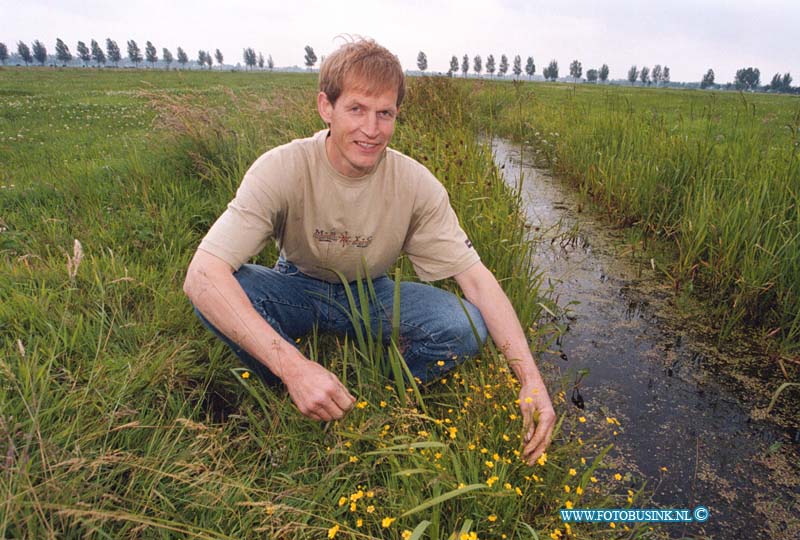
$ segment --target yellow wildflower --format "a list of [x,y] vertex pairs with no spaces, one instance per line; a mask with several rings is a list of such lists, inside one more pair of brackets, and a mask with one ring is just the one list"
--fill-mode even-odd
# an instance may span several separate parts
[[369,404],[365,401],[361,401],[356,404],[356,407],[359,409],[363,409],[367,407],[368,405]]
[[356,521],[356,526],[360,528],[361,527],[363,526],[363,519],[359,518]]
[[591,475],[590,480],[593,483],[597,483],[598,481],[596,477],[592,476]]
[[490,514],[487,519],[491,522],[495,522],[497,520],[497,516],[493,514]]
[[407,540],[411,537],[412,533],[412,531],[407,529],[403,531],[401,537],[403,540]]
[[449,436],[451,439],[455,439],[457,434],[458,430],[457,428],[453,426],[448,428],[449,434]]
[[485,461],[485,466],[490,469],[494,467],[494,463],[491,461],[487,461],[489,460]]
[[250,377],[250,373],[249,371],[245,371],[241,373],[241,377],[244,379],[248,379]]
[[343,506],[347,501],[348,500],[347,497],[342,496],[341,498],[340,496],[339,503],[338,501],[339,506]]
[[568,509],[572,509],[573,507],[573,503],[570,501],[565,501],[565,508]]
[[574,476],[578,473],[577,472],[574,468],[570,468],[568,472],[570,476]]
[[584,416],[580,416],[579,418],[579,422],[581,423],[585,423],[586,422],[586,418]]
[[487,479],[486,484],[490,487],[496,482],[500,479],[499,478],[498,476],[491,476],[491,477]]
[[618,481],[620,481],[622,479],[622,475],[619,473],[615,473],[614,475],[614,479]]
[[397,518],[388,517],[386,517],[382,519],[381,524],[383,528],[389,528],[391,525],[396,519]]
[[504,487],[506,490],[510,490],[512,489],[512,485],[510,483],[506,482],[504,485]]
[[569,493],[571,490],[570,486],[568,485],[564,485],[564,491],[567,493]]
[[380,406],[381,408],[385,408],[387,406],[387,402],[382,400],[380,402]]
[[441,360],[440,360],[438,361],[437,362],[437,366],[442,367],[445,365],[445,362]]
[[374,513],[375,508],[374,505],[368,505],[366,509],[367,513]]
[[340,528],[341,527],[337,524],[336,524],[328,530],[328,536],[327,534],[328,539],[334,539]]
[[575,488],[577,489],[575,490],[578,495],[582,495],[584,491],[582,487],[579,486]]
[[522,496],[523,496],[522,490],[518,487],[515,487],[514,489],[516,494],[521,497]]
[[357,509],[357,503],[355,502],[351,502],[350,505],[350,512],[355,512]]
[[537,459],[537,463],[542,466],[544,466],[547,461],[547,453],[545,452]]
[[349,462],[351,463],[355,463],[360,459],[356,456],[350,456],[349,458]]
[[616,526],[614,522],[612,522],[608,525],[612,528],[616,528]]

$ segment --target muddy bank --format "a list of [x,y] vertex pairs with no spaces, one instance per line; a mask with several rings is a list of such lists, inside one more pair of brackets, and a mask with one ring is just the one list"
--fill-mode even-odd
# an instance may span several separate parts
[[494,139],[491,147],[508,183],[516,186],[521,176],[527,216],[538,242],[536,261],[551,282],[559,305],[566,307],[560,321],[568,329],[553,352],[542,359],[558,372],[589,370],[579,387],[586,411],[598,417],[616,416],[623,426],[614,440],[620,467],[647,481],[655,504],[672,508],[709,507],[711,517],[703,524],[665,526],[670,537],[725,538],[800,538],[800,436],[795,400],[783,398],[777,411],[766,418],[762,411],[780,380],[775,365],[770,365],[756,342],[745,339],[717,348],[713,325],[703,321],[705,308],[698,302],[676,297],[670,285],[635,253],[636,246],[626,241],[626,232],[590,210],[570,187],[532,166],[533,149]]

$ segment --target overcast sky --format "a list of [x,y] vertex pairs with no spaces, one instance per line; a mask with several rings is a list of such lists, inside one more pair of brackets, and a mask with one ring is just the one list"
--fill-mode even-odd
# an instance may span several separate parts
[[611,78],[624,78],[630,65],[669,65],[673,81],[698,81],[709,68],[715,69],[717,83],[732,81],[738,67],[758,67],[766,84],[775,72],[792,72],[795,81],[800,81],[800,0],[671,0],[667,1],[627,0],[582,1],[576,0],[458,0],[375,0],[368,2],[324,0],[228,0],[222,1],[188,0],[0,0],[0,39],[14,52],[19,39],[29,43],[39,38],[52,54],[57,36],[64,40],[74,54],[77,41],[115,39],[124,53],[126,40],[152,41],[158,49],[182,47],[195,59],[198,49],[222,51],[227,64],[241,63],[242,49],[249,46],[274,58],[276,66],[303,65],[303,46],[312,45],[319,58],[337,47],[336,35],[347,33],[372,37],[398,55],[405,69],[416,69],[416,56],[421,49],[428,55],[429,70],[447,71],[451,55],[458,57],[493,54],[499,60],[500,54],[534,56],[538,74],[552,58],[558,61],[561,75],[567,75],[570,61],[579,59],[585,70],[608,63]]

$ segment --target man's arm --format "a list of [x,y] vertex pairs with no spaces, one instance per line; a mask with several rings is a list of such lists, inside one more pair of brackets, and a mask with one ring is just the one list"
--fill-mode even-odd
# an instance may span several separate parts
[[341,418],[353,407],[355,399],[334,375],[323,367],[305,357],[266,322],[255,310],[233,274],[233,268],[223,260],[199,248],[189,266],[183,289],[193,304],[213,326],[244,349],[282,380],[301,413],[310,418],[325,421]]
[[[519,397],[521,410],[525,427],[523,458],[531,465],[542,454],[550,442],[556,418],[547,390],[531,354],[529,346],[518,318],[509,300],[494,276],[482,263],[478,262],[455,277],[466,298],[478,308],[495,343],[508,360],[522,386]],[[534,421],[534,411],[538,411],[538,423]]]

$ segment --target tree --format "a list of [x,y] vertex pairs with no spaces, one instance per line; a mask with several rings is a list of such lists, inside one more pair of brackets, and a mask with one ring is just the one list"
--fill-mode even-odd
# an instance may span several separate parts
[[272,71],[274,67],[274,62],[270,54],[267,59],[267,65],[269,70]]
[[787,72],[783,75],[782,82],[782,87],[783,91],[787,93],[791,91],[791,86],[792,78],[789,72]]
[[151,41],[147,41],[145,49],[145,57],[147,62],[151,64],[151,69],[158,60],[157,51],[155,47]]
[[576,81],[581,78],[582,72],[582,63],[576,59],[570,65],[570,75]]
[[117,43],[109,38],[107,38],[106,43],[106,49],[108,56],[108,60],[114,63],[116,67],[121,59],[121,53]]
[[669,83],[670,81],[670,70],[668,66],[664,66],[661,77],[661,82],[665,83]]
[[307,45],[305,48],[305,65],[310,69],[312,69],[317,60],[317,57],[312,47]]
[[423,72],[427,69],[428,66],[426,54],[422,51],[421,50],[418,54],[417,59],[417,65],[419,70]]
[[641,69],[640,74],[640,79],[643,84],[650,84],[649,71],[650,71],[648,67],[644,65]]
[[448,74],[451,77],[454,73],[458,72],[459,66],[457,57],[454,54],[451,58],[450,63],[450,68]]
[[588,82],[595,83],[598,79],[598,70],[596,69],[588,69],[586,73],[586,77]]
[[163,48],[162,51],[162,58],[163,62],[167,64],[167,68],[168,70],[170,66],[174,59],[172,53],[167,48]]
[[605,82],[607,81],[609,74],[609,68],[607,64],[603,64],[600,69],[599,71],[599,75],[600,81]]
[[514,58],[513,65],[513,72],[515,76],[515,77],[519,77],[522,72],[521,59],[520,55],[516,55]]
[[508,60],[507,56],[504,54],[501,55],[501,60],[499,66],[498,74],[501,76],[505,76],[507,72],[509,67]]
[[79,57],[85,66],[90,62],[92,57],[90,50],[83,41],[78,41],[76,50]]
[[17,52],[21,59],[25,62],[26,66],[30,64],[33,60],[33,59],[29,46],[20,40],[17,45]]
[[635,83],[639,75],[639,72],[636,65],[633,65],[629,70],[627,76],[628,80],[631,84]]
[[473,60],[473,71],[479,76],[482,71],[482,59],[480,55],[476,55]]
[[486,68],[487,72],[491,75],[489,76],[492,77],[495,71],[495,60],[493,55],[489,54],[487,58],[486,64]]
[[182,65],[180,66],[185,68],[185,66],[188,62],[188,56],[186,52],[180,47],[178,47],[177,50],[177,62]]
[[662,77],[662,68],[660,64],[656,64],[652,70],[651,75],[652,81],[657,85],[663,80]]
[[737,89],[744,90],[751,90],[757,87],[760,81],[760,72],[758,68],[747,67],[737,70],[734,82]]
[[243,50],[243,59],[246,66],[251,69],[256,65],[257,61],[257,57],[254,49],[249,47]]
[[56,59],[60,62],[65,66],[67,62],[71,61],[73,57],[67,45],[59,38],[57,38],[56,47]]
[[143,59],[140,48],[139,47],[135,40],[128,40],[127,44],[128,58],[137,68],[139,64]]
[[559,67],[557,62],[554,58],[553,60],[551,60],[546,69],[546,73],[544,73],[545,78],[555,82],[559,76]]
[[464,55],[462,59],[461,69],[463,73],[463,74],[465,78],[469,69],[469,59],[467,54],[464,54]]
[[262,69],[263,69],[265,62],[263,55],[260,51],[258,54],[258,61],[257,63],[259,68]]
[[527,60],[525,70],[530,80],[535,73],[536,69],[536,68],[533,57],[528,56]]
[[0,61],[4,66],[9,57],[8,49],[5,43],[0,43]]
[[37,39],[33,42],[32,47],[33,58],[43,66],[47,59],[47,51],[45,45]]
[[97,63],[98,66],[106,63],[106,57],[104,52],[96,40],[92,39],[91,42],[91,52],[93,60]]
[[770,84],[767,87],[771,90],[780,92],[782,89],[782,78],[780,73],[775,73]]
[[709,69],[706,74],[702,78],[700,88],[704,89],[715,85],[715,75],[713,69]]
[[215,52],[215,58],[217,62],[218,65],[223,65],[223,61],[224,59],[223,55],[220,50],[220,49],[217,48]]

